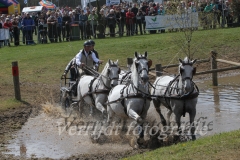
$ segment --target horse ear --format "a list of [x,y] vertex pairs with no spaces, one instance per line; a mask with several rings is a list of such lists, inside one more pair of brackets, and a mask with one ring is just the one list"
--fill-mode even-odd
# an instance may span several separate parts
[[145,52],[145,56],[147,59],[148,54],[146,50]]
[[193,64],[198,60],[196,59],[192,61],[192,65]]
[[108,64],[111,65],[111,61],[112,60],[108,59]]
[[118,60],[114,63],[117,65],[118,65]]
[[196,66],[195,68],[194,66],[192,75],[195,75],[196,73]]
[[184,62],[179,58],[179,62],[182,63]]
[[135,57],[138,58],[138,54],[135,50]]

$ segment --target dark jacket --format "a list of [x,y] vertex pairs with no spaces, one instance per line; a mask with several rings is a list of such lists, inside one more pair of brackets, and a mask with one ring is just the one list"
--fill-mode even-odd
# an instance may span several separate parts
[[76,58],[74,57],[67,65],[64,72],[67,74],[71,67],[76,64]]
[[35,26],[34,21],[31,17],[27,18],[28,17],[25,17],[22,22],[22,24],[24,28],[23,29],[28,31],[33,30],[34,26]]
[[63,17],[62,20],[62,26],[66,26],[65,22],[66,23],[67,21],[69,26],[71,23],[71,17],[67,15]]
[[108,26],[114,26],[115,28],[116,24],[116,18],[115,14],[109,14],[107,17],[107,22]]
[[82,26],[86,25],[86,23],[88,19],[87,15],[85,14],[82,15],[81,13],[79,16],[79,25]]

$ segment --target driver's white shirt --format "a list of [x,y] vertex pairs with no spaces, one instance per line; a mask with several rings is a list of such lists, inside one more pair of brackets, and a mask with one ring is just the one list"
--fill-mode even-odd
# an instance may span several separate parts
[[[82,53],[85,54],[86,58],[87,57],[90,55],[84,50],[80,50],[80,51],[76,56],[76,63],[79,67],[81,65],[81,61]],[[91,55],[94,62],[97,63],[99,62],[99,60],[96,56],[94,52],[93,51]]]

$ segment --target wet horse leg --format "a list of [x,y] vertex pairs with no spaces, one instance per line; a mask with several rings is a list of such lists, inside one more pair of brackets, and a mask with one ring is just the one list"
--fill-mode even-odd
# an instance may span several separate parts
[[165,119],[161,112],[160,106],[161,104],[162,103],[158,100],[153,100],[153,104],[160,117],[161,122],[163,126],[166,126],[167,124]]
[[143,119],[132,109],[129,109],[128,111],[128,115],[131,119],[132,118],[138,122],[136,123],[142,124],[143,123]]
[[114,114],[114,113],[110,105],[107,105],[107,114],[108,112],[107,125],[109,126],[112,121]]
[[194,107],[194,110],[193,108],[189,114],[190,120],[190,126],[191,132],[192,140],[196,140],[195,129],[194,119],[196,114],[196,110]]
[[103,116],[104,119],[104,115],[108,114],[107,113],[107,112],[101,103],[96,101],[95,104],[96,102],[96,108],[100,111],[102,112]]

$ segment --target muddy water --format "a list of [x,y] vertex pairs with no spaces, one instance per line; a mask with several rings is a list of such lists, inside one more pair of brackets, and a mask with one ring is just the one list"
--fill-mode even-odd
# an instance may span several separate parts
[[[92,143],[89,134],[78,134],[81,129],[75,130],[74,128],[66,130],[63,129],[65,122],[65,118],[54,118],[50,117],[46,114],[43,113],[38,116],[30,119],[16,135],[15,139],[11,141],[7,147],[10,151],[6,154],[12,154],[16,156],[27,157],[37,157],[41,158],[46,157],[57,159],[70,157],[72,155],[96,153],[113,152],[131,150],[131,148],[126,140],[125,140],[120,136],[113,137],[103,140],[107,143]],[[198,137],[204,136],[227,131],[235,130],[240,128],[240,80],[239,82],[240,76],[236,76],[232,77],[227,77],[219,79],[219,87],[211,87],[211,81],[197,82],[197,84],[200,89],[200,93],[197,106],[197,113],[196,118],[201,124],[199,128],[197,128],[197,133]],[[188,122],[188,114],[182,121]],[[207,126],[209,130],[203,130],[201,126]],[[154,112],[152,107],[148,112]],[[155,113],[154,113],[155,119],[159,120]]]

